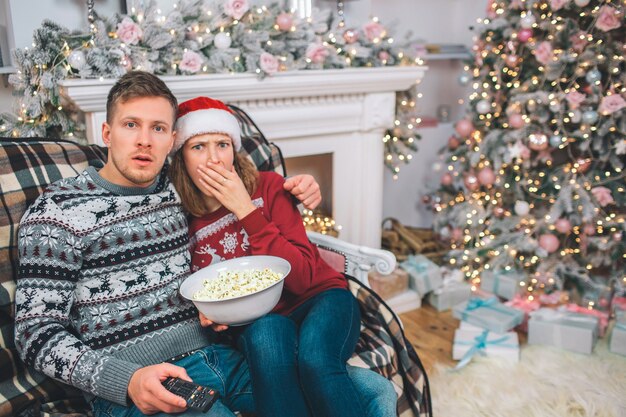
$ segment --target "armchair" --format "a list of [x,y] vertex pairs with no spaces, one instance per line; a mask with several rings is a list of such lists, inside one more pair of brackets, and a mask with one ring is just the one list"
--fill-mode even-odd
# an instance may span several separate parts
[[[90,415],[89,406],[77,390],[27,368],[19,358],[14,343],[15,272],[17,265],[17,229],[22,215],[47,185],[61,178],[77,175],[89,165],[101,167],[107,156],[106,149],[95,145],[81,145],[73,142],[41,138],[0,138],[0,255],[0,370],[0,416],[29,416],[42,415],[53,417]],[[371,368],[390,379],[398,392],[398,415],[403,417],[431,415],[430,395],[426,373],[410,343],[405,339],[401,326],[395,315],[383,301],[367,287],[367,270],[373,266],[384,272],[394,268],[395,258],[385,251],[357,247],[323,235],[310,234],[310,239],[324,251],[334,255],[343,254],[345,270],[357,278],[350,280],[350,287],[360,303],[362,314],[361,336],[355,355],[349,360],[352,365]],[[280,151],[266,140],[247,115],[241,112],[243,150],[262,169],[272,169],[284,172]]]

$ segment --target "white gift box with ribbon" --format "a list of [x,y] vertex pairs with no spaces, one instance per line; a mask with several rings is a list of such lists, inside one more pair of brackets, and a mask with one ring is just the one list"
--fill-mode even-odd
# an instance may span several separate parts
[[454,360],[460,360],[456,368],[460,368],[464,366],[477,354],[504,358],[512,362],[518,362],[520,357],[520,349],[518,336],[516,332],[496,333],[477,328],[460,328],[455,331],[452,356]]
[[502,270],[496,271],[486,270],[481,273],[480,284],[482,290],[490,292],[509,300],[513,298],[518,293],[525,291],[525,287],[519,284],[525,279],[515,271],[506,271]]
[[400,267],[408,273],[410,278],[409,285],[417,291],[422,298],[429,292],[441,287],[443,281],[441,272],[439,266],[423,255],[411,255],[404,261],[400,263]]
[[464,281],[464,274],[459,270],[454,270],[450,271],[446,268],[440,268],[443,276],[443,282],[442,286],[434,290],[427,295],[429,303],[439,311],[447,310],[458,304],[468,300],[471,295],[471,285]]
[[569,312],[562,308],[556,309],[543,308],[529,313],[530,317],[528,324],[528,343],[550,345],[575,352],[586,354],[590,354],[594,347],[598,337],[599,329],[599,322],[597,317],[577,313]]
[[453,316],[469,323],[497,333],[505,333],[522,322],[524,318],[523,312],[504,305],[497,300],[495,296],[487,299],[478,298],[474,298],[453,307]]
[[620,317],[615,323],[610,336],[609,345],[609,350],[613,353],[621,354],[626,356],[626,317]]

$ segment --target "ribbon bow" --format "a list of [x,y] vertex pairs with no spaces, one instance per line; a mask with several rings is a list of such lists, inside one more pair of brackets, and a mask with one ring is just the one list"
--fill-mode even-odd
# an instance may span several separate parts
[[495,297],[491,297],[487,299],[477,298],[473,298],[469,300],[465,309],[465,311],[471,311],[480,308],[484,307],[488,307],[497,303],[498,301]]

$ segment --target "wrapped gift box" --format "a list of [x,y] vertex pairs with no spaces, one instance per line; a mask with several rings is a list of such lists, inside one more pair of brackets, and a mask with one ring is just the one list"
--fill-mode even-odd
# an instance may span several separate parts
[[599,337],[604,337],[606,330],[608,326],[609,312],[603,311],[582,307],[576,304],[571,303],[561,307],[570,312],[593,316],[598,318],[598,333]]
[[500,357],[513,362],[518,362],[520,355],[520,347],[517,333],[513,332],[501,333],[496,333],[486,330],[474,327],[470,325],[472,327],[460,328],[455,331],[452,356],[454,360],[461,360],[457,367],[461,367],[468,363],[475,354],[483,354],[489,356]]
[[442,285],[443,281],[442,275],[439,266],[423,255],[411,255],[399,265],[409,274],[409,285],[417,291],[422,297],[431,291],[438,288]]
[[478,298],[474,298],[453,307],[453,316],[461,320],[496,333],[504,333],[516,326],[522,323],[524,316],[523,312],[507,306],[501,303],[494,297],[486,299]]
[[524,314],[524,318],[521,324],[517,327],[520,331],[527,332],[528,330],[528,325],[529,313],[538,309],[541,307],[540,302],[534,299],[532,300],[528,299],[528,297],[516,294],[514,298],[504,303],[507,306],[514,308],[523,312]]
[[408,289],[408,273],[402,269],[396,268],[391,274],[383,275],[373,270],[368,273],[368,280],[371,288],[384,299],[387,300],[395,296],[404,292]]
[[454,306],[468,300],[471,295],[471,285],[464,282],[453,282],[436,289],[427,295],[429,303],[439,311],[442,311],[450,309]]
[[609,343],[609,350],[614,353],[620,354],[626,356],[626,319],[621,319],[616,322],[611,333]]
[[517,294],[525,292],[526,288],[525,286],[520,286],[520,283],[524,281],[524,276],[519,274],[515,271],[506,271],[502,270],[496,271],[486,270],[481,273],[480,284],[481,288],[485,291],[487,291],[509,300],[513,298]]
[[593,316],[570,312],[562,308],[556,309],[542,308],[536,311],[530,313],[530,318],[528,324],[528,343],[550,345],[579,353],[591,354],[598,337],[598,318]]

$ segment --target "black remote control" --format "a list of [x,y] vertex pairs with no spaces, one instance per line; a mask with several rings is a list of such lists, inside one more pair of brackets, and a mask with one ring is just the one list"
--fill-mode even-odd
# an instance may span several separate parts
[[162,384],[171,392],[185,399],[189,408],[199,410],[206,413],[211,407],[220,394],[213,389],[199,385],[195,383],[172,377],[168,377]]

